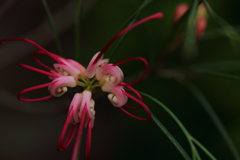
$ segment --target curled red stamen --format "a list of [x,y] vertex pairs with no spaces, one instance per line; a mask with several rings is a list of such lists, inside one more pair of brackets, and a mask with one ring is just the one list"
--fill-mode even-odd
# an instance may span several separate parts
[[90,158],[90,153],[91,145],[91,141],[92,127],[93,120],[89,120],[88,125],[87,139],[86,144],[86,160],[89,160]]
[[52,70],[56,70],[48,66],[43,63],[38,59],[37,59],[36,55],[39,54],[45,54],[45,53],[41,51],[37,51],[33,53],[33,58],[38,64],[47,69],[50,71]]
[[141,20],[128,27],[121,31],[117,34],[111,39],[110,40],[103,48],[100,52],[100,53],[95,60],[94,63],[96,63],[99,59],[105,52],[114,41],[118,38],[132,29],[152,19],[159,19],[163,17],[163,14],[161,13],[156,13]]
[[[133,93],[134,91],[135,96],[136,94],[137,96],[139,99],[139,100],[143,101],[142,98],[142,97],[135,89],[130,86],[126,86],[126,88],[130,89]],[[141,105],[140,105],[136,107],[131,106],[127,105],[123,105],[126,107],[132,109],[138,109],[142,107]]]
[[24,64],[18,63],[18,65],[24,68],[35,71],[36,72],[37,72],[47,75],[51,77],[53,77],[57,78],[58,76],[52,73],[51,73],[38,69]]
[[35,61],[45,68],[51,68],[49,67],[41,62],[41,61],[36,58],[36,54],[44,54],[50,57],[58,63],[61,64],[65,64],[59,59],[63,58],[59,56],[47,51],[47,53],[42,51],[36,51],[35,53],[34,51],[33,57]]
[[142,118],[134,115],[125,110],[123,107],[120,107],[121,110],[130,116],[136,119],[144,121],[147,121],[151,119],[151,112],[149,108],[140,100],[129,94],[125,92],[123,92],[123,94],[130,98],[141,105],[146,111],[148,115],[148,117],[146,118]]
[[52,97],[54,96],[51,95],[45,97],[33,99],[26,99],[19,97],[22,95],[33,90],[35,90],[46,87],[50,86],[55,84],[57,82],[51,82],[49,83],[48,83],[32,87],[25,89],[20,92],[17,97],[19,100],[28,102],[39,101],[51,98]]
[[24,41],[30,44],[31,44],[45,53],[48,54],[48,51],[46,50],[42,47],[36,43],[28,39],[22,38],[9,38],[5,39],[1,39],[0,42],[1,43],[4,41]]
[[77,135],[77,137],[75,143],[74,148],[72,156],[72,160],[76,160],[77,155],[79,146],[81,139],[82,131],[84,126],[86,114],[87,113],[87,109],[85,105],[82,112],[81,119],[79,129]]
[[72,140],[75,134],[77,129],[79,126],[79,124],[72,124],[69,132],[68,133],[68,134],[65,140],[64,139],[68,126],[71,122],[72,118],[72,111],[70,111],[67,118],[59,138],[57,148],[58,152],[60,152],[66,148],[68,147]]
[[60,57],[56,55],[49,52],[45,49],[36,43],[28,39],[22,38],[8,38],[6,39],[2,39],[0,40],[0,44],[4,41],[23,41],[33,45],[34,46],[42,51],[42,53],[43,53],[49,56],[55,60],[59,63],[60,63],[62,62],[58,60],[58,57]]
[[114,64],[113,65],[113,66],[117,66],[121,64],[125,63],[129,61],[136,60],[140,60],[145,64],[145,68],[144,72],[140,78],[136,81],[131,83],[126,83],[122,82],[118,85],[124,86],[128,86],[133,85],[139,82],[144,78],[148,71],[148,64],[147,60],[141,57],[133,57],[128,59],[127,59]]

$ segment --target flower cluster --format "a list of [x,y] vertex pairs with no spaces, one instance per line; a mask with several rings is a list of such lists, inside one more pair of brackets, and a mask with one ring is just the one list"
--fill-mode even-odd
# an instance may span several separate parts
[[[198,9],[196,17],[196,36],[198,40],[204,33],[207,26],[207,11],[203,3],[198,6]],[[189,9],[190,8],[188,4],[184,3],[182,3],[180,4],[176,7],[173,19],[174,23],[177,23],[182,17]]]
[[[25,89],[18,94],[19,100],[26,101],[38,101],[47,99],[53,97],[58,97],[64,94],[68,89],[68,87],[75,87],[79,86],[83,88],[83,92],[75,94],[69,107],[68,115],[60,136],[57,148],[59,152],[68,147],[75,135],[77,133],[72,159],[75,160],[77,155],[79,144],[80,144],[81,136],[84,126],[87,128],[86,155],[86,159],[89,159],[90,155],[91,137],[91,133],[95,117],[95,109],[94,111],[95,102],[92,98],[93,90],[100,89],[105,92],[108,92],[108,98],[112,104],[120,109],[127,114],[139,120],[145,121],[151,119],[151,113],[148,107],[145,105],[141,96],[132,86],[142,80],[148,71],[148,62],[143,58],[139,57],[135,57],[113,64],[109,63],[109,59],[103,59],[104,53],[111,44],[119,37],[135,27],[149,20],[162,18],[162,13],[158,13],[141,20],[120,32],[111,39],[100,52],[96,53],[91,60],[86,68],[74,60],[64,58],[49,52],[31,40],[20,38],[4,39],[0,40],[0,43],[4,41],[25,41],[40,49],[33,54],[34,60],[49,72],[23,64],[19,64],[21,67],[47,75],[53,81],[47,83]],[[118,66],[131,60],[141,60],[145,65],[145,69],[143,74],[137,81],[130,83],[123,82],[124,78],[124,75],[122,71]],[[44,87],[48,87],[50,95],[44,97],[33,99],[28,99],[22,98],[22,95],[33,90],[36,90]],[[123,108],[123,106],[132,109],[144,108],[148,114],[147,118],[138,117],[132,114]],[[37,54],[43,54],[48,56],[57,62],[51,68],[42,62],[37,58]],[[126,105],[129,98],[140,104],[137,107]],[[124,87],[133,92],[135,96],[126,92]]]

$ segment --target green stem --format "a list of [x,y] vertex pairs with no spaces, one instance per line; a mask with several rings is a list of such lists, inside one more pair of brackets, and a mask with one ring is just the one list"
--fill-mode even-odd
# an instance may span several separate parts
[[220,133],[224,139],[233,156],[234,156],[234,159],[239,160],[240,160],[238,153],[231,140],[226,130],[215,112],[210,104],[205,97],[195,85],[191,83],[183,82],[183,83],[193,94],[199,102],[204,108],[210,117]]
[[196,52],[196,18],[198,7],[199,2],[198,0],[194,0],[193,4],[189,10],[189,15],[187,23],[186,32],[186,37],[183,44],[184,50],[182,55],[184,59],[188,61],[189,60],[193,60],[191,59],[195,58],[197,50]]
[[60,42],[57,32],[56,27],[55,27],[53,18],[51,14],[48,6],[45,0],[41,0],[47,15],[50,26],[54,37],[58,52],[58,53],[60,56],[64,56],[62,48]]
[[81,47],[80,48],[81,43],[80,39],[81,35],[80,37],[81,29],[80,30],[81,26],[80,28],[81,17],[82,5],[82,0],[78,0],[78,2],[75,20],[75,46],[76,50],[75,53],[76,61],[78,61],[79,63],[80,59],[80,49]]
[[233,27],[226,21],[219,16],[213,11],[209,5],[206,0],[203,0],[204,5],[206,8],[210,16],[226,31],[224,32],[229,38],[234,39],[239,41],[240,39],[240,37],[236,29]]
[[206,153],[209,157],[210,158],[213,160],[217,160],[204,146],[198,141],[193,137],[191,137],[192,141]]
[[191,136],[187,130],[181,122],[170,109],[169,109],[162,103],[155,98],[142,92],[138,91],[140,94],[150,99],[156,103],[160,106],[171,116],[181,129],[186,137],[188,141],[192,151],[192,156],[194,160],[195,160],[195,154],[198,158],[199,156],[199,154],[198,154],[194,145],[190,138]]
[[86,87],[87,85],[88,84],[78,81],[78,85],[82,87]]
[[184,149],[182,147],[171,134],[165,127],[156,117],[152,112],[152,118],[153,120],[157,125],[163,132],[173,144],[178,150],[183,157],[187,160],[191,160],[191,159]]
[[192,70],[194,72],[198,72],[204,74],[206,74],[219,77],[224,78],[235,80],[240,81],[240,77],[238,76],[229,74],[216,71],[205,69],[200,69],[197,68]]

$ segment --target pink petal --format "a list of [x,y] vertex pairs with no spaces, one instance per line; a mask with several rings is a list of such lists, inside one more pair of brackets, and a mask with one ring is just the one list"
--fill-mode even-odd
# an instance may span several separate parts
[[197,25],[196,32],[198,40],[202,35],[203,35],[207,25],[207,21],[205,17],[201,18],[198,18],[197,21]]
[[[78,79],[79,75],[79,74],[83,73],[80,71],[84,69],[82,67],[81,70],[80,70],[76,68],[65,59],[61,58],[58,59],[64,64],[54,64],[54,68],[58,71],[60,72],[58,73],[65,75],[61,72],[60,68],[61,68],[66,71],[72,76],[77,79]],[[76,66],[77,61],[75,64]]]
[[115,81],[113,82],[114,81],[110,81],[107,83],[112,83],[113,85],[117,85],[121,82],[122,82],[124,77],[123,74],[122,70],[117,66],[113,66],[112,64],[107,64],[102,67],[98,69],[97,69],[96,74],[96,78],[97,80],[101,80],[101,79],[105,77],[103,76],[109,75],[113,76]]
[[106,92],[109,92],[113,94],[114,97],[115,95],[116,100],[116,102],[112,96],[111,98],[109,97],[110,102],[116,107],[121,107],[126,104],[128,99],[126,95],[123,94],[123,92],[125,92],[123,88],[124,87],[118,86],[113,86]]
[[81,105],[83,96],[82,93],[76,93],[74,96],[70,105],[69,112],[72,111],[72,115],[73,117],[72,122],[75,123],[79,123],[80,121],[80,119],[78,115],[80,110]]
[[[86,106],[89,118],[92,119],[94,119],[94,115],[92,109],[93,109],[95,108],[90,108],[90,105],[92,93],[90,91],[86,90],[83,92],[83,95],[82,106]],[[79,115],[80,118],[81,116],[81,115],[83,107],[81,107]]]
[[182,4],[179,4],[175,10],[173,20],[174,23],[178,23],[177,22],[186,12],[189,8],[189,5],[185,3],[180,3]]
[[57,82],[54,85],[50,86],[49,85],[49,90],[52,95],[56,97],[58,97],[64,94],[66,91],[59,92],[58,90],[62,88],[63,87],[67,87],[65,86],[71,87],[75,87],[77,85],[77,81],[73,78],[75,77],[69,76],[62,76],[60,77],[55,79],[53,82]]
[[107,64],[109,60],[110,59],[103,59],[102,61],[102,57],[95,63],[94,63],[96,59],[100,52],[99,52],[95,54],[88,65],[87,70],[86,68],[85,75],[89,78],[93,78],[96,72],[96,69],[102,66],[103,65]]
[[84,73],[86,69],[84,69],[86,68],[82,66],[82,65],[75,61],[71,59],[67,59],[65,60],[73,66],[80,71],[82,72],[80,73]]

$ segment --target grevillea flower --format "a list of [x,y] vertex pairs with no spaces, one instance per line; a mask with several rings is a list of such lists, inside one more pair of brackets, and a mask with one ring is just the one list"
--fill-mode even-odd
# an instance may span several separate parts
[[[139,120],[148,121],[151,117],[151,112],[147,106],[145,105],[141,96],[132,86],[142,80],[148,71],[148,63],[143,57],[134,57],[114,64],[108,63],[110,59],[103,59],[104,53],[108,48],[117,38],[139,25],[151,19],[159,19],[163,17],[163,13],[157,13],[155,14],[143,19],[128,27],[117,34],[105,45],[101,51],[95,54],[89,63],[86,69],[80,64],[74,60],[66,59],[49,52],[31,40],[21,38],[5,39],[0,40],[0,44],[4,41],[25,41],[37,47],[40,51],[35,52],[33,55],[34,60],[49,72],[42,70],[23,64],[18,64],[22,67],[47,75],[52,81],[52,82],[32,87],[25,89],[18,94],[18,98],[23,101],[35,101],[44,100],[54,96],[58,97],[62,95],[67,91],[67,87],[75,87],[79,86],[84,88],[84,92],[75,94],[69,108],[68,114],[57,145],[57,150],[61,151],[68,147],[76,134],[77,134],[72,157],[72,160],[75,160],[77,155],[83,129],[84,125],[87,129],[86,154],[86,159],[90,158],[91,135],[95,117],[95,112],[94,108],[95,102],[92,98],[92,91],[99,88],[103,91],[109,93],[108,98],[113,105],[117,107],[130,116]],[[140,78],[134,82],[128,83],[123,82],[124,80],[124,75],[119,65],[133,60],[139,60],[143,62],[145,66],[144,72]],[[48,87],[51,95],[45,97],[33,99],[25,99],[21,97],[24,93],[45,87]],[[50,57],[57,62],[52,68],[41,62],[36,56],[38,54],[44,54]],[[124,109],[124,107],[131,109],[135,109],[144,108],[148,116],[144,118],[136,116]],[[129,98],[139,104],[138,107],[126,105]],[[124,87],[133,92],[135,96],[126,92]]]
[[[85,71],[85,69],[82,65],[75,61],[70,59],[66,59],[64,58],[49,52],[34,42],[30,40],[21,38],[14,38],[10,39],[4,39],[0,40],[0,44],[4,41],[24,41],[29,43],[40,49],[40,51],[34,52],[33,57],[36,62],[49,71],[49,72],[42,70],[23,64],[19,64],[19,66],[47,75],[50,79],[54,80],[52,82],[32,87],[25,89],[18,94],[18,99],[24,101],[38,101],[47,99],[53,97],[53,96],[58,97],[62,95],[67,91],[67,87],[76,87],[78,84],[78,79],[82,76]],[[27,99],[21,98],[22,94],[38,89],[48,87],[49,91],[50,91],[51,95],[45,97],[33,99]],[[38,54],[44,54],[50,57],[57,62],[54,66],[53,64],[54,68],[52,68],[46,65],[39,60],[36,56]]]
[[[205,7],[202,2],[198,7],[198,9],[196,17],[196,36],[198,40],[202,35],[203,35],[205,30],[207,26],[207,12]],[[174,24],[188,11],[189,7],[189,5],[185,3],[182,3],[178,5],[175,10],[173,20]]]
[[[94,101],[91,97],[92,93],[90,91],[86,90],[82,92],[84,93],[76,93],[70,105],[68,114],[67,119],[65,123],[58,142],[58,148],[57,146],[58,151],[61,151],[69,146],[77,130],[78,130],[73,153],[72,158],[72,160],[75,160],[77,155],[78,149],[81,139],[82,132],[84,125],[88,128],[87,136],[86,153],[86,159],[89,159],[90,155],[91,135],[91,131],[93,126],[95,114],[94,107],[95,102]],[[69,124],[71,124],[71,127],[69,132],[65,139],[64,138]]]

